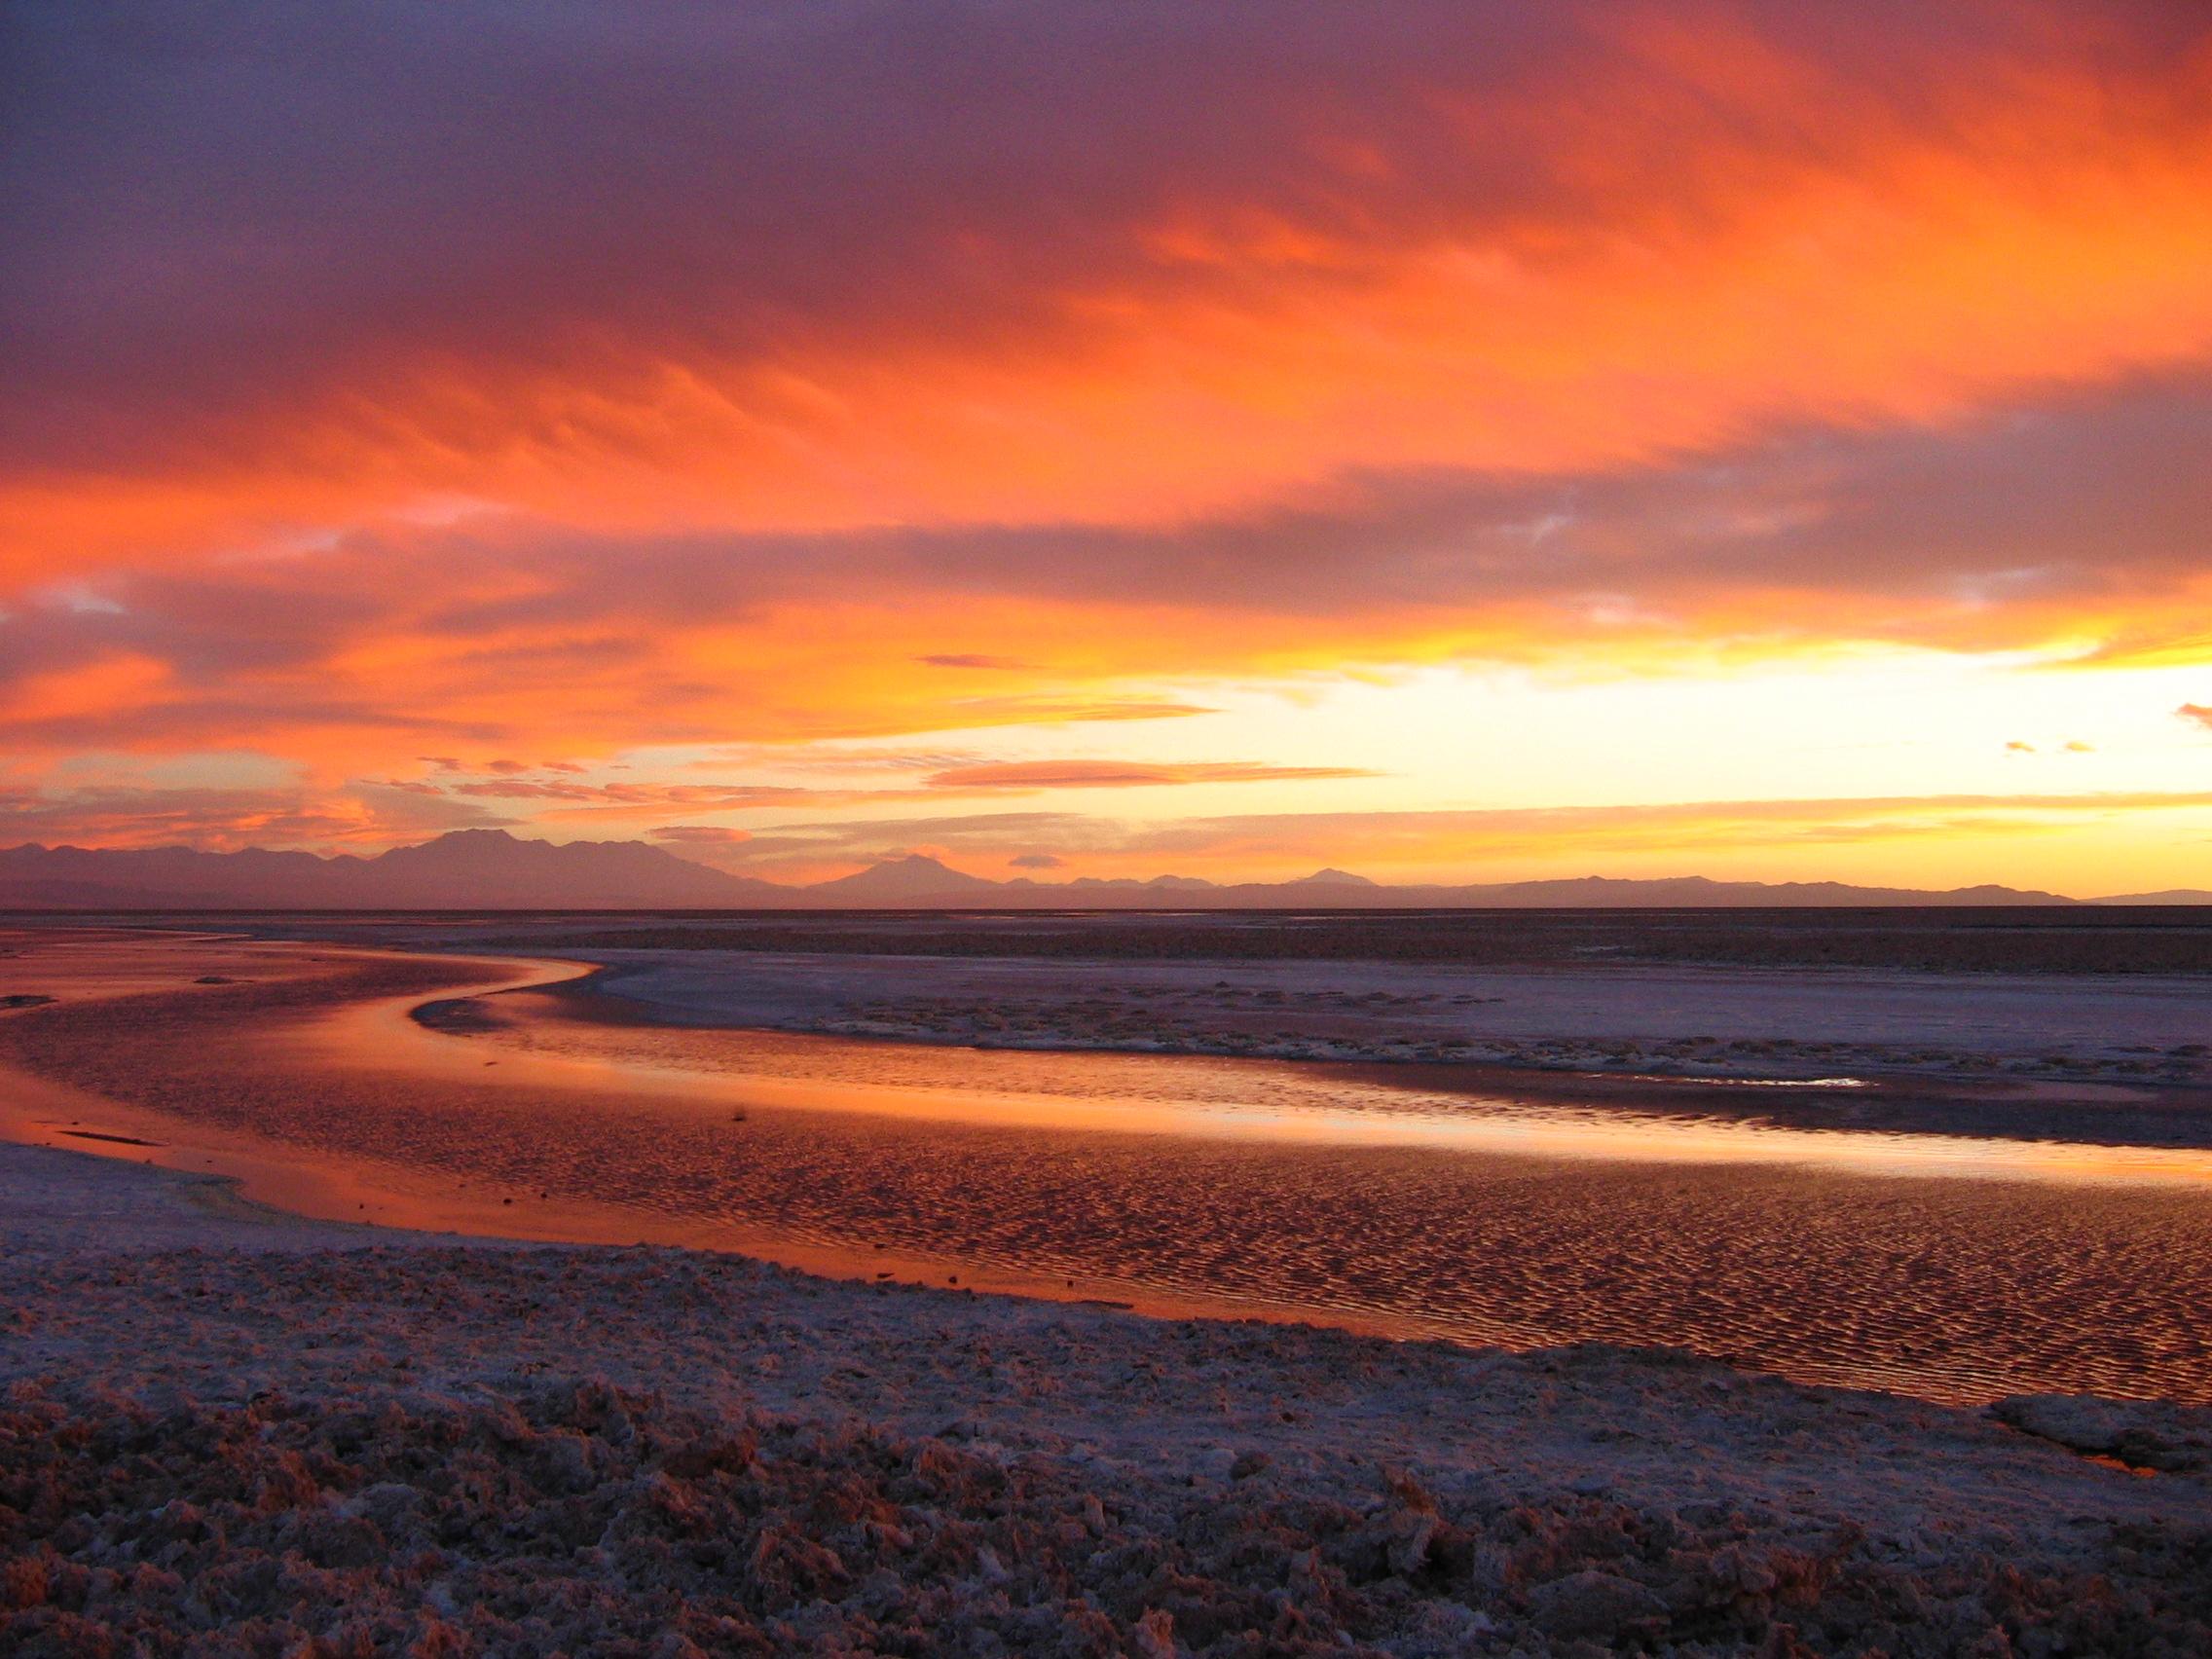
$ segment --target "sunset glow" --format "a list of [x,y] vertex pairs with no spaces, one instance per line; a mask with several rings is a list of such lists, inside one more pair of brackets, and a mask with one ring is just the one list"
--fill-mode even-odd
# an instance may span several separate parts
[[14,235],[0,263],[0,842],[373,850],[476,825],[552,839],[638,837],[737,872],[811,880],[917,849],[977,873],[1284,879],[1327,864],[1404,882],[1678,874],[1945,887],[1994,881],[2083,896],[2212,885],[2212,21],[2191,3],[1393,5],[1351,32],[1333,4],[671,8],[523,8],[11,9],[1,181]]

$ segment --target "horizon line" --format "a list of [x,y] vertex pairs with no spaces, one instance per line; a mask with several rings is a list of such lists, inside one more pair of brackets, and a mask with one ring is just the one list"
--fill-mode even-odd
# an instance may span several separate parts
[[[2169,895],[2212,896],[2212,889],[2172,888],[2084,896],[1987,881],[1945,887],[1921,887],[1849,881],[1831,877],[1776,880],[1685,873],[1660,876],[1576,875],[1446,881],[1384,881],[1327,865],[1303,876],[1227,880],[1163,872],[1151,877],[1076,875],[1051,880],[1023,875],[1002,878],[966,872],[935,855],[916,852],[883,855],[847,873],[804,882],[728,870],[644,838],[551,840],[495,825],[455,829],[420,841],[384,848],[374,854],[259,846],[215,850],[180,842],[149,847],[105,847],[25,841],[0,849],[0,856],[24,853],[125,857],[176,853],[225,860],[255,854],[307,857],[328,866],[344,859],[370,866],[390,853],[416,850],[461,837],[495,837],[521,847],[637,847],[730,881],[767,887],[794,896],[839,886],[903,865],[923,864],[964,882],[1025,893],[1110,888],[1124,893],[1158,888],[1164,896],[1179,887],[1217,893],[1296,888],[1390,894],[1501,892],[1607,885],[1642,889],[1689,885],[1785,892],[1816,888],[1945,899],[1986,891],[2028,901],[2002,906],[2012,909],[2142,903]],[[0,905],[10,913],[100,913],[177,907],[122,903]],[[927,889],[916,889],[902,906],[837,906],[855,908],[997,909],[986,902],[964,905],[953,893],[935,903]],[[679,904],[580,904],[574,909],[744,911],[746,906]],[[547,906],[494,904],[395,904],[398,910],[492,909],[544,910]],[[316,909],[319,905],[247,904],[191,905],[203,911]],[[1633,908],[1728,909],[1745,905],[1685,903]],[[1910,901],[1868,906],[1842,898],[1834,907],[1922,907]],[[1292,905],[1296,908],[1366,909],[1374,905]],[[1439,909],[1482,909],[1482,904],[1438,904]],[[1182,908],[1166,902],[1157,908]]]

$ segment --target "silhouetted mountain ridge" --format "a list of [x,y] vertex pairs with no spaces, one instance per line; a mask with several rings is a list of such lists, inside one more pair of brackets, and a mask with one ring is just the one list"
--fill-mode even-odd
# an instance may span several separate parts
[[[1700,876],[1654,879],[1593,877],[1457,886],[1385,885],[1332,867],[1284,883],[1218,884],[1193,877],[998,881],[966,873],[923,854],[885,860],[853,874],[808,885],[781,884],[720,871],[642,841],[550,843],[493,830],[466,830],[367,858],[254,849],[215,854],[183,847],[105,850],[27,845],[0,851],[0,907],[15,909],[346,909],[1145,908],[1161,906],[1219,909],[1311,906],[1351,908],[1931,905],[1980,906],[2076,903],[2066,896],[1989,885],[1940,891],[1811,883],[1722,882]],[[2212,902],[2212,894],[2133,895],[2111,903],[2178,903]]]
[[787,891],[767,883],[720,872],[639,841],[554,843],[522,839],[497,830],[469,830],[367,858],[258,850],[212,854],[181,847],[137,850],[22,847],[0,851],[0,904],[21,908],[598,908],[735,907]]

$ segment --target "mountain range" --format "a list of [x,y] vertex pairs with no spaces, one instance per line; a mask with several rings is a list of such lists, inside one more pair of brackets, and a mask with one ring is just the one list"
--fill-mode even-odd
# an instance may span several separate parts
[[[2050,893],[1988,885],[1940,891],[1814,883],[1721,882],[1700,877],[1642,879],[1584,878],[1460,886],[1383,885],[1333,867],[1289,882],[1220,884],[1194,877],[1000,881],[971,875],[921,854],[883,861],[854,874],[801,886],[726,873],[640,841],[552,843],[472,829],[370,857],[259,850],[212,853],[181,847],[111,850],[25,845],[0,851],[0,909],[618,909],[1001,908],[1107,909],[1616,907],[2065,904],[2083,902]],[[2178,904],[2212,903],[2212,891],[2178,890],[2118,897],[2089,903]]]

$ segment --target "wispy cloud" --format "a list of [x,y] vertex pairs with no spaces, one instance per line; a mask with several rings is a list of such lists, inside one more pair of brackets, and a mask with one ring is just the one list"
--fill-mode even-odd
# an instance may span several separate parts
[[262,846],[357,847],[366,852],[454,830],[508,826],[516,820],[473,805],[364,782],[338,789],[233,788],[120,784],[19,790],[0,787],[0,845],[33,842],[123,847],[190,846],[221,852]]
[[707,847],[720,847],[740,844],[752,838],[751,833],[740,829],[719,826],[673,825],[654,828],[647,833],[652,840],[678,844]]
[[1103,760],[1044,760],[968,766],[937,773],[927,780],[932,788],[950,791],[975,791],[1121,788],[1200,784],[1272,782],[1375,777],[1377,773],[1363,768],[1287,765],[1246,761],[1158,763]]
[[913,659],[926,666],[952,669],[1011,672],[1032,671],[1035,667],[1018,658],[976,653],[931,653]]
[[1786,854],[1975,837],[2051,836],[2130,814],[2165,813],[2201,818],[2212,811],[2212,791],[2116,791],[2074,793],[1928,795],[1632,803],[1472,810],[1280,812],[1140,822],[1061,811],[905,817],[866,822],[824,820],[783,825],[752,850],[759,861],[809,870],[844,866],[924,844],[982,864],[1007,863],[1049,844],[1072,866],[1091,871],[1146,876],[1189,861],[1229,876],[1278,878],[1331,864],[1403,879],[1409,869],[1434,879],[1481,880],[1501,866],[1543,857],[1569,874],[1604,873],[1613,860],[1666,858],[1669,873],[1724,874],[1744,853]]

